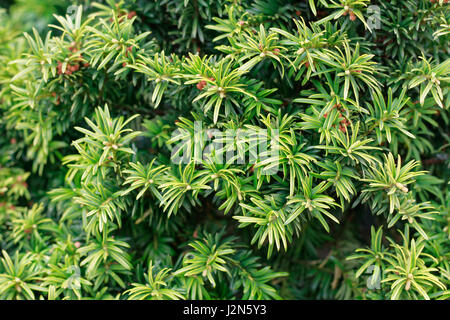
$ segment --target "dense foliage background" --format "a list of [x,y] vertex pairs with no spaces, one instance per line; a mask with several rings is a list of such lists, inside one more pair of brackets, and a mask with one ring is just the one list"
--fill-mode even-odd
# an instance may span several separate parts
[[[0,299],[448,299],[450,230],[449,149],[450,142],[448,121],[450,65],[449,53],[450,11],[445,0],[304,0],[153,0],[99,1],[21,0],[0,2]],[[228,130],[264,128],[272,147],[278,145],[280,168],[276,174],[264,175],[273,168],[274,158],[252,162],[221,164],[207,158],[178,165],[171,160],[180,141],[190,136],[189,148],[207,146],[193,134],[220,140],[210,129]],[[237,154],[248,158],[251,136],[232,140],[231,147]],[[195,132],[194,121],[202,121],[201,132]]]

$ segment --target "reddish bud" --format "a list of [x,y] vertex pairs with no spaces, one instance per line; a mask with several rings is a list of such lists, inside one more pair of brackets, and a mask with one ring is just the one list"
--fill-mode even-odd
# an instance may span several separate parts
[[197,89],[202,90],[203,90],[203,89],[206,85],[206,81],[203,80],[196,84]]
[[57,68],[58,74],[61,74],[62,72],[62,64],[59,60],[57,63]]

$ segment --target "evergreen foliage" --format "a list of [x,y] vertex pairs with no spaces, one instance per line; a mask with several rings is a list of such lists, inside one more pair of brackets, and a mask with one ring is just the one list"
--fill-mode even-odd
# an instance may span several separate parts
[[[24,0],[7,2],[0,10],[0,299],[446,299],[450,298],[450,224],[449,151],[450,61],[449,57],[450,11],[446,0],[154,0],[99,0],[95,1]],[[261,137],[269,142],[267,151],[259,153],[254,163],[247,161],[255,155],[251,146]],[[217,161],[230,152],[234,155],[229,162]]]

